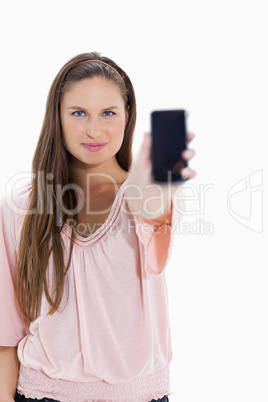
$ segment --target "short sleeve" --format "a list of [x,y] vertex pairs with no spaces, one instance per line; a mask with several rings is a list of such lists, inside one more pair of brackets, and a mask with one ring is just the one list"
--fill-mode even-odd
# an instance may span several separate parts
[[137,215],[133,215],[136,225],[136,232],[139,239],[141,251],[144,254],[141,256],[146,272],[154,276],[158,276],[164,271],[170,259],[175,240],[176,233],[178,233],[178,226],[182,218],[184,202],[183,202],[182,198],[178,200],[174,199],[172,200],[171,217],[171,223],[160,223],[156,220],[150,219],[145,219]]
[[15,269],[17,253],[16,242],[16,236],[18,228],[15,217],[16,215],[9,206],[8,199],[5,195],[0,202],[0,346],[8,346],[13,347],[17,346],[19,342],[26,334],[26,322],[19,308],[18,301],[16,293],[17,281]]

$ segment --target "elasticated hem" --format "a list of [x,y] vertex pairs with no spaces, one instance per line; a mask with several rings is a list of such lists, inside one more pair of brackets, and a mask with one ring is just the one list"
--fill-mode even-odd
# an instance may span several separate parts
[[60,400],[60,402],[146,402],[159,398],[159,396],[171,394],[170,389],[169,365],[163,368],[159,368],[153,373],[144,377],[137,378],[131,381],[119,384],[109,384],[104,381],[96,381],[87,383],[75,382],[51,378],[42,372],[27,368],[21,365],[20,370],[17,389],[19,393],[24,395],[28,398],[35,398],[40,399],[44,397]]

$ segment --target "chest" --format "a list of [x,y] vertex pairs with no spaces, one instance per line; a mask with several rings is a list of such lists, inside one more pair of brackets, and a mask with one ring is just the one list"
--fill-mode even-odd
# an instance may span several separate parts
[[76,229],[76,232],[82,236],[86,237],[93,234],[97,230],[104,224],[108,217],[111,211],[115,198],[115,193],[111,191],[107,191],[97,195],[93,195],[86,200],[84,206],[78,214]]

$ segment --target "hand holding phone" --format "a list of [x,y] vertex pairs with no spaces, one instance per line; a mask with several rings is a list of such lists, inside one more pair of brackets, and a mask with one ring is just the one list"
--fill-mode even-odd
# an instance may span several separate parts
[[187,167],[187,162],[181,157],[181,153],[187,148],[187,137],[186,118],[187,114],[185,110],[163,110],[161,111],[155,111],[151,113],[151,126],[152,146],[151,150],[152,168],[152,180],[155,182],[167,183],[168,182],[181,182],[189,179],[183,179],[180,173],[182,168]]
[[[146,219],[159,219],[160,213],[162,214],[161,221],[166,219],[165,213],[170,211],[171,202],[177,190],[186,179],[191,179],[196,176],[196,172],[189,166],[184,168],[196,153],[193,149],[187,148],[187,144],[191,142],[195,136],[193,133],[186,133],[185,116],[185,111],[176,111],[176,119],[170,118],[168,111],[164,111],[165,116],[162,115],[163,111],[160,112],[161,116],[156,112],[152,112],[152,127],[151,134],[145,133],[139,154],[133,162],[129,171],[128,182],[125,193],[129,209],[134,214],[136,214]],[[169,182],[169,172],[171,175],[171,186],[167,185]],[[161,197],[159,197],[159,185],[161,188]],[[157,183],[157,185],[152,185],[152,183]],[[171,111],[173,115],[175,111]]]

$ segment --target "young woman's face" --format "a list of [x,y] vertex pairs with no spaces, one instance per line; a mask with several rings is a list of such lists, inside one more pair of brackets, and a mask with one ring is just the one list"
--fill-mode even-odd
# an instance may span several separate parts
[[91,79],[87,79],[74,83],[70,88],[63,96],[60,107],[60,113],[64,142],[65,147],[73,157],[73,162],[81,162],[88,165],[98,165],[106,162],[112,159],[119,150],[123,141],[125,127],[127,122],[128,114],[125,109],[124,101],[119,89],[115,83],[102,77],[95,77]]

